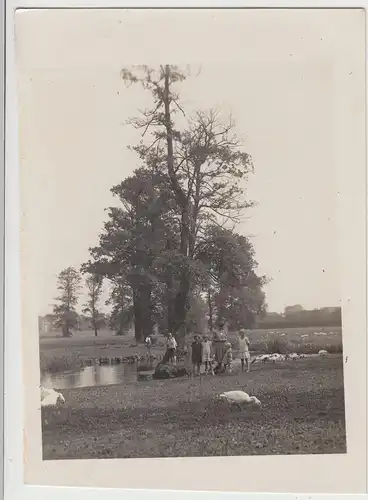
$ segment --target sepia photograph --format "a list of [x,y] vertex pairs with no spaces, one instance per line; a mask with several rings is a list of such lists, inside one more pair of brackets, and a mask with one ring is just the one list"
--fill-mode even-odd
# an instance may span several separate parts
[[[22,286],[24,290],[23,329],[27,365],[37,370],[38,411],[42,461],[300,455],[346,455],[349,451],[346,420],[345,371],[348,361],[343,300],[339,209],[341,186],[337,165],[337,111],[340,45],[334,42],[338,29],[312,11],[234,12],[221,20],[221,13],[188,10],[180,15],[169,11],[35,9],[17,12],[15,25],[19,107]],[[171,36],[178,34],[171,49],[161,50],[155,35],[161,22]],[[149,21],[143,49],[136,48]],[[349,79],[348,49],[344,77]],[[361,35],[364,40],[364,23],[357,23]]]

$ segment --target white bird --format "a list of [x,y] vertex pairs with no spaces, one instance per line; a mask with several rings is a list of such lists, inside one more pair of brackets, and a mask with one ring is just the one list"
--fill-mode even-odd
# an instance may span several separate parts
[[326,350],[321,350],[317,353],[321,356],[323,356],[328,354],[328,351]]
[[230,403],[239,405],[247,403],[247,404],[252,403],[256,404],[257,406],[261,406],[261,402],[254,396],[250,396],[246,392],[239,390],[233,390],[235,391],[231,391],[225,392],[219,395],[220,398],[225,399]]
[[57,402],[65,403],[65,399],[63,395],[61,393],[57,392],[53,389],[52,389],[41,387],[41,406],[55,406],[59,403]]
[[267,354],[263,355],[259,355],[254,358],[252,362],[252,363],[255,362],[263,361],[264,362],[268,360],[269,360],[269,359],[271,355]]
[[273,362],[282,361],[284,360],[284,356],[278,353],[272,353],[268,358],[268,360]]
[[296,353],[292,353],[288,355],[288,358],[291,359],[298,359],[299,357],[300,356]]

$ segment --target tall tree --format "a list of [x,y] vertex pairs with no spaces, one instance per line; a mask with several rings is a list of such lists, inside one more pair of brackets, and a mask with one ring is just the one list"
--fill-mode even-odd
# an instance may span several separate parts
[[104,321],[104,318],[102,314],[99,310],[99,300],[101,296],[103,280],[102,276],[97,274],[91,274],[86,278],[85,282],[88,294],[88,299],[82,310],[83,314],[85,314],[90,322],[94,331],[95,336],[98,336],[98,332]]
[[189,125],[184,131],[175,126],[174,117],[179,112],[185,115],[174,87],[186,78],[186,74],[175,66],[163,65],[156,70],[143,66],[133,71],[123,70],[122,75],[125,81],[131,83],[141,83],[145,89],[151,92],[153,99],[153,109],[143,111],[142,117],[130,121],[135,127],[141,129],[143,137],[149,130],[151,137],[147,144],[143,142],[134,148],[143,160],[155,154],[160,163],[165,162],[166,171],[180,216],[180,251],[182,258],[178,289],[175,296],[173,312],[173,328],[176,333],[185,325],[193,282],[193,263],[198,237],[207,224],[216,221],[217,223],[236,222],[242,210],[252,205],[242,197],[243,191],[238,182],[253,170],[252,158],[241,149],[241,143],[234,132],[235,122],[231,119],[224,125],[219,119],[219,113],[212,110],[208,112],[197,112],[192,119],[188,120]]
[[120,276],[111,279],[111,286],[109,298],[106,302],[106,306],[111,306],[111,312],[109,320],[109,325],[112,330],[115,331],[116,335],[123,335],[133,322],[134,318],[134,312],[132,302],[132,292],[131,288],[127,283],[125,279]]
[[78,314],[76,310],[76,306],[78,302],[78,294],[79,294],[81,278],[78,272],[73,267],[69,267],[61,271],[58,277],[57,288],[61,294],[55,299],[60,303],[53,305],[53,311],[56,319],[55,326],[62,329],[62,334],[64,337],[68,337],[72,335],[72,329],[78,326]]
[[157,289],[161,289],[159,276],[165,273],[165,263],[162,259],[167,251],[167,242],[172,238],[174,247],[175,234],[172,230],[173,220],[169,215],[171,194],[165,183],[166,181],[159,171],[141,168],[136,170],[134,175],[126,179],[120,184],[112,188],[113,194],[118,197],[121,203],[121,207],[111,207],[108,211],[108,218],[100,238],[99,246],[90,249],[93,261],[86,264],[86,269],[92,269],[110,279],[121,278],[131,288],[133,305],[135,332],[136,340],[140,341],[152,333],[155,315],[156,299],[160,295]]
[[256,318],[264,313],[266,309],[265,295],[262,288],[269,281],[266,277],[257,275],[257,265],[254,249],[248,238],[233,231],[215,226],[207,228],[206,240],[204,238],[198,248],[197,258],[201,260],[208,270],[207,295],[213,321],[215,315],[217,322],[227,321],[230,328],[238,329],[242,327],[251,328]]

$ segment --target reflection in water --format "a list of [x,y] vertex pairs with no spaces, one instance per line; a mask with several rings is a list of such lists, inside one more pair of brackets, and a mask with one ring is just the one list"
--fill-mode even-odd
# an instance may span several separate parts
[[98,365],[88,366],[77,372],[66,372],[59,374],[53,374],[49,373],[42,376],[41,384],[45,387],[51,387],[57,389],[61,389],[96,386],[118,384],[118,383],[136,380],[137,374],[135,365],[123,364],[118,365],[108,365],[102,366]]

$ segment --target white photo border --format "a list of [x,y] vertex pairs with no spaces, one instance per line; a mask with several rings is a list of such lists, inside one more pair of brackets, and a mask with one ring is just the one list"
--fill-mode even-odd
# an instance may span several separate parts
[[[367,10],[368,0],[357,3],[342,1],[312,0],[295,3],[286,0],[250,1],[203,0],[173,1],[135,1],[109,0],[105,3],[101,0],[37,0],[26,0],[10,2],[5,4],[6,16],[6,75],[5,132],[6,136],[5,159],[6,169],[1,171],[0,179],[5,178],[5,258],[5,266],[0,243],[0,275],[4,275],[5,287],[5,303],[0,289],[0,319],[5,312],[3,331],[0,331],[0,349],[5,338],[4,371],[5,377],[4,436],[4,492],[6,500],[50,499],[61,500],[65,498],[95,500],[103,495],[110,500],[121,499],[122,493],[127,498],[137,500],[155,499],[166,500],[172,497],[173,491],[167,490],[137,490],[106,488],[85,488],[24,485],[23,431],[24,427],[23,413],[24,409],[21,364],[21,345],[20,288],[19,249],[19,164],[16,80],[14,30],[14,14],[16,9],[39,8],[186,8],[304,8],[361,8]],[[187,500],[194,495],[219,500],[224,500],[233,496],[258,500],[268,500],[271,494],[248,493],[175,491],[176,500]],[[365,265],[362,261],[365,279],[365,293],[364,302],[367,307],[367,264],[368,260],[367,217],[368,208],[367,195],[367,172],[365,178]],[[276,496],[286,499],[322,499],[321,495],[298,495],[281,493]],[[367,308],[366,306],[364,330],[367,334]],[[358,495],[339,495],[339,497],[350,499]],[[323,498],[336,498],[336,495],[323,495]],[[368,442],[366,442],[366,465],[368,454]],[[0,219],[3,219],[3,205],[0,211]],[[364,370],[368,381],[367,363]],[[2,378],[0,374],[0,389],[2,385]],[[366,477],[366,494],[368,489]],[[0,418],[0,429],[3,424]]]

